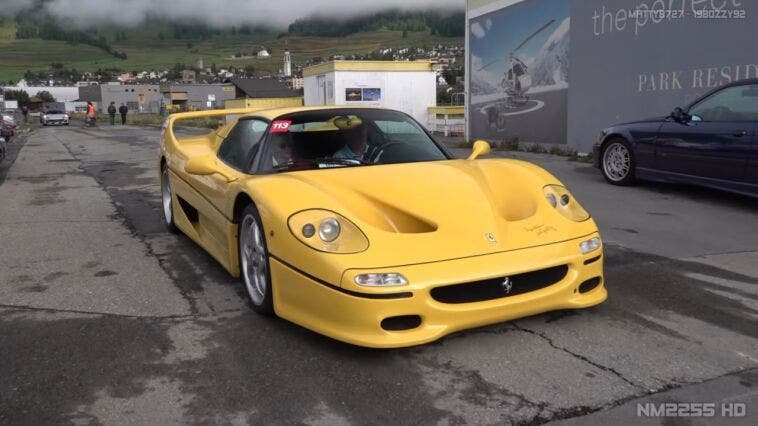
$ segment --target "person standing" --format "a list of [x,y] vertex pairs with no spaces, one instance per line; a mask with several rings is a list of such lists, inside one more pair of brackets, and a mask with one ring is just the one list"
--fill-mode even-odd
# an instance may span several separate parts
[[27,106],[25,105],[24,104],[21,108],[21,110],[25,124],[28,120],[28,115],[29,111]]
[[108,112],[110,120],[110,123],[112,126],[115,125],[115,117],[117,110],[115,104],[115,102],[111,102],[108,108]]
[[126,118],[128,111],[127,105],[126,107],[124,103],[121,103],[120,107],[119,108],[119,112],[121,116],[122,125],[125,125],[126,123]]
[[94,105],[90,102],[88,100],[87,105],[87,110],[85,122],[85,126],[93,127],[96,126],[96,113]]

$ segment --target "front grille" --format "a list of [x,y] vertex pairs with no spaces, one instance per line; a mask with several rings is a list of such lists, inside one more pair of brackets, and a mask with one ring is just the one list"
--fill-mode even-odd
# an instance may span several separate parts
[[[561,281],[566,275],[568,271],[567,264],[511,276],[460,284],[438,287],[431,290],[431,295],[437,302],[452,304],[472,303],[503,298],[527,293],[548,287]],[[510,283],[510,290],[506,282],[507,278]]]

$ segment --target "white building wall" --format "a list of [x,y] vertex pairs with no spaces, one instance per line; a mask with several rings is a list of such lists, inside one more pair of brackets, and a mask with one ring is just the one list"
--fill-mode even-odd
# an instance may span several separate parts
[[[305,105],[373,105],[405,112],[424,125],[427,123],[427,108],[436,105],[436,81],[434,72],[372,72],[338,71],[319,76],[310,76],[305,78],[304,97]],[[347,101],[345,91],[350,88],[377,88],[381,90],[381,99],[377,101]],[[326,99],[321,92],[326,86]]]
[[335,93],[334,89],[335,85],[335,72],[331,72],[326,74],[316,75],[304,77],[304,105],[308,106],[313,105],[334,105],[340,103],[335,101]]

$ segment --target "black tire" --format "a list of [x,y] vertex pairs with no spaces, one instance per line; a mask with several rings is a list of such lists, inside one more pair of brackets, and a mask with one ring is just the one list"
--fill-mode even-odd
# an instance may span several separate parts
[[634,152],[629,142],[622,138],[614,138],[605,143],[601,152],[599,162],[601,171],[606,181],[613,185],[626,186],[633,184],[636,179],[635,173],[636,169],[636,160]]
[[161,168],[161,209],[163,214],[164,224],[169,232],[175,234],[179,232],[174,219],[174,212],[175,212],[173,200],[173,192],[171,187],[168,169],[167,165],[165,163]]
[[[274,316],[273,291],[270,270],[270,264],[265,231],[259,213],[254,205],[250,204],[244,210],[239,223],[237,243],[240,269],[240,279],[244,288],[251,307],[257,313],[268,316]],[[257,227],[259,240],[254,236],[253,226]],[[261,290],[260,284],[265,285],[265,289]],[[247,250],[244,244],[251,245]],[[249,257],[246,253],[250,253]]]

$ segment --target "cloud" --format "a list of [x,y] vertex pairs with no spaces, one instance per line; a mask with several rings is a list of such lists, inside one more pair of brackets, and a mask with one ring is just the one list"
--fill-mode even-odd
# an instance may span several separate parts
[[[134,26],[144,23],[148,16],[175,21],[188,20],[197,20],[213,26],[222,27],[245,24],[265,24],[279,26],[285,26],[300,18],[316,14],[331,17],[344,17],[369,13],[390,8],[413,9],[451,9],[464,10],[465,0],[422,0],[410,2],[406,0],[381,0],[370,3],[351,0],[280,0],[276,1],[262,0],[226,0],[222,2],[203,0],[177,0],[167,1],[145,0],[49,0],[45,5],[46,11],[57,17],[67,19],[78,25],[85,26],[95,24],[114,24],[124,26]],[[10,7],[4,6],[6,14],[11,14],[23,8],[32,8],[37,0],[3,0],[10,3]]]
[[0,14],[14,15],[16,13],[21,10],[26,9],[31,7],[33,2],[32,0],[4,0],[2,5],[0,5]]
[[485,30],[479,22],[475,22],[471,24],[470,29],[472,35],[478,39],[482,39],[486,36],[486,32]]
[[499,67],[492,66],[484,69],[485,64],[482,58],[472,54],[471,57],[471,71],[473,79],[487,84],[497,89],[499,87],[502,80],[502,76],[497,69],[503,68],[501,64]]

